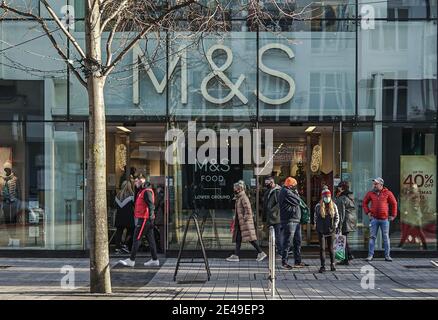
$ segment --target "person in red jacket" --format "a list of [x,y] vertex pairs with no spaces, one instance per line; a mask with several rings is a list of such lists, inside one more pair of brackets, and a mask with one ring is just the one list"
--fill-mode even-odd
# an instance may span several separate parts
[[[370,228],[369,251],[366,261],[372,261],[374,254],[375,242],[379,227],[381,230],[384,244],[385,258],[386,261],[392,261],[390,254],[390,248],[389,229],[390,221],[393,221],[397,215],[397,202],[392,192],[385,187],[384,186],[384,180],[380,177],[373,180],[373,190],[368,192],[363,200],[363,210],[370,218]],[[369,206],[371,201],[371,207]]]
[[154,235],[155,205],[154,192],[150,185],[146,180],[144,176],[137,180],[138,192],[135,201],[134,217],[135,221],[134,240],[131,251],[131,256],[127,259],[119,261],[123,266],[135,267],[135,260],[138,249],[140,247],[142,235],[146,233],[151,252],[152,258],[153,259],[143,264],[148,267],[153,266],[159,266],[159,261],[157,255],[156,243]]

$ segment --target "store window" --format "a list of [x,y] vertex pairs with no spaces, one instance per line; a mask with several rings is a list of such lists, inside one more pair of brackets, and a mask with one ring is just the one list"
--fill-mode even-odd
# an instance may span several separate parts
[[84,190],[83,125],[70,123],[11,122],[7,124],[0,124],[0,195],[0,248],[13,249],[84,249]]
[[[18,121],[27,120],[40,121],[44,120],[49,121],[56,119],[65,119],[67,112],[67,67],[37,22],[29,20],[24,21],[18,20],[7,20],[0,23],[1,62],[0,67],[0,116],[2,120],[11,120]],[[46,21],[48,28],[60,47],[66,46],[66,38],[53,21]]]
[[364,30],[360,28],[359,37],[359,58],[358,62],[359,70],[358,82],[359,88],[359,102],[358,111],[360,119],[402,121],[429,121],[436,118],[437,104],[437,26],[435,21],[399,21],[395,22],[375,21],[375,29]]
[[285,120],[300,121],[314,118],[319,119],[352,118],[355,113],[355,32],[292,32],[290,33],[282,33],[279,37],[272,33],[260,33],[259,50],[259,103],[260,109],[259,114],[262,120]]
[[[233,248],[232,235],[230,228],[234,215],[233,184],[242,179],[247,186],[246,192],[250,200],[253,212],[255,215],[257,194],[256,180],[253,164],[243,162],[243,139],[239,138],[236,144],[232,139],[228,139],[229,146],[225,147],[228,151],[228,157],[223,157],[218,163],[205,163],[197,161],[193,164],[186,162],[182,164],[181,157],[188,160],[187,153],[189,148],[176,148],[174,144],[169,144],[168,148],[173,148],[172,164],[168,165],[168,175],[167,180],[169,208],[168,237],[169,250],[178,250],[181,243],[187,220],[193,212],[197,213],[206,248],[214,250],[229,250]],[[248,134],[251,136],[252,125],[239,123],[226,124],[222,123],[216,124],[196,123],[196,132],[205,129],[210,129],[220,137],[220,130],[237,130],[244,136]],[[192,224],[192,228],[188,231],[186,248],[198,248],[196,232]],[[187,123],[172,123],[170,127],[187,132]],[[236,164],[233,160],[232,153],[235,151],[239,158]],[[198,151],[203,142],[199,142],[195,145]],[[261,226],[255,220],[257,228]],[[219,149],[216,156],[220,156]],[[188,147],[189,141],[185,141]]]
[[436,250],[437,197],[435,179],[437,170],[436,163],[436,125],[409,124],[399,125],[384,125],[383,130],[382,158],[383,168],[382,175],[388,188],[393,192],[398,201],[398,216],[391,226],[391,243],[393,247],[403,250]]

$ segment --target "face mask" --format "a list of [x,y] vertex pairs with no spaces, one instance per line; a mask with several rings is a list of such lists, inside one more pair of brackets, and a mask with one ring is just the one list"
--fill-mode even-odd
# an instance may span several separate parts
[[331,197],[324,197],[323,199],[324,203],[329,204],[331,201]]
[[272,187],[271,186],[271,183],[265,183],[265,187],[268,188]]

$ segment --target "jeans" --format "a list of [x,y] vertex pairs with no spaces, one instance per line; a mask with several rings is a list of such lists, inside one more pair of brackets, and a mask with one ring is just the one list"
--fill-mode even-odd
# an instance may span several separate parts
[[146,234],[151,252],[152,257],[153,261],[158,259],[156,246],[154,234],[154,226],[153,222],[149,219],[145,221],[147,219],[137,219],[136,217],[135,222],[134,238],[130,258],[133,262],[135,260],[137,252],[140,246],[142,236],[145,232]]
[[[282,264],[287,263],[288,259],[288,255],[289,249],[291,246],[298,226],[299,228],[300,226],[299,222],[288,222],[286,223],[281,223],[282,245],[281,249],[282,253]],[[295,254],[296,250],[294,250]]]
[[373,256],[374,254],[375,245],[375,241],[377,237],[378,229],[380,228],[382,232],[383,241],[384,243],[384,247],[385,257],[390,257],[390,248],[389,229],[389,225],[390,225],[388,220],[381,220],[372,218],[370,222],[370,229],[369,252],[368,256]]
[[328,248],[330,259],[330,263],[334,265],[334,250],[333,243],[335,238],[335,234],[323,235],[322,233],[318,233],[318,237],[320,246],[320,258],[321,266],[325,268],[326,245]]
[[274,228],[275,235],[276,253],[280,254],[280,256],[282,251],[281,248],[282,244],[281,233],[281,224],[275,224],[271,226]]
[[125,242],[129,249],[133,248],[132,247],[133,241],[133,232],[132,228],[121,227],[117,227],[117,229],[114,237],[116,246],[116,249],[120,249],[122,245],[122,239],[123,233],[125,229],[127,230],[126,233]]
[[[237,227],[236,242],[235,254],[236,256],[240,256],[240,251],[242,242],[242,238],[241,231],[239,227]],[[262,251],[256,241],[250,241],[249,243],[254,247],[259,254],[263,252]]]
[[294,263],[297,264],[301,264],[302,260],[301,259],[301,245],[302,239],[301,230],[301,226],[298,222],[293,240],[293,245]]

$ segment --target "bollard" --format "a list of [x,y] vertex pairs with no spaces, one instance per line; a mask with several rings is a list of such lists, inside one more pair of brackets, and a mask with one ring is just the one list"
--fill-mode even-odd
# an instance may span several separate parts
[[268,278],[269,282],[269,290],[271,293],[271,297],[275,299],[275,278],[276,280],[275,272],[276,270],[275,265],[276,257],[275,238],[275,234],[274,227],[270,226],[272,227],[269,227],[269,274]]

